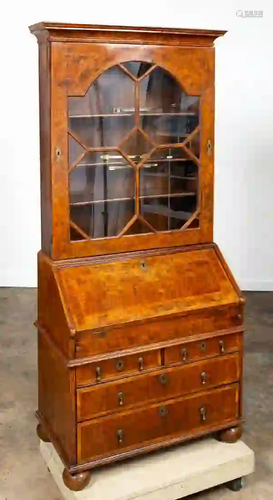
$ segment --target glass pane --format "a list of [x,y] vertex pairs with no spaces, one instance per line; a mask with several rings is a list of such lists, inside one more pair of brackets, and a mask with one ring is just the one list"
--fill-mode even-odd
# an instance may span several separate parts
[[[131,219],[135,212],[135,204],[133,199],[128,201],[114,201],[102,202],[81,206],[70,206],[70,213],[71,221],[77,225],[88,236],[92,238],[101,238],[117,236]],[[76,240],[84,239],[73,228],[71,231],[71,239]]]
[[84,145],[90,148],[102,147],[117,146],[124,136],[133,128],[135,121],[134,115],[135,111],[135,88],[133,80],[118,67],[113,67],[105,72],[92,84],[84,97],[69,97],[69,128],[80,140]]
[[176,80],[167,72],[158,67],[140,81],[140,120],[141,126],[146,133],[151,136],[152,140],[157,144],[181,143],[198,126],[199,120],[199,97],[186,95],[186,93]]
[[192,196],[197,194],[198,186],[198,167],[186,154],[182,148],[170,148],[157,150],[153,154],[144,164],[140,170],[140,197],[145,196],[155,196],[159,195],[176,196]]
[[81,155],[85,153],[85,149],[76,141],[69,135],[69,166],[72,166],[79,158],[80,160]]
[[129,61],[121,64],[136,78],[139,78],[143,76],[152,66],[152,64],[146,62],[136,61]]
[[134,170],[119,153],[112,151],[106,152],[96,152],[87,154],[76,167],[70,173],[70,203],[84,204],[97,202],[103,200],[123,199],[127,198],[132,199],[135,195],[135,177]]
[[[176,230],[181,228],[190,218],[196,210],[197,198],[195,194],[191,196],[180,197],[162,197],[142,198],[140,201],[140,212],[143,216],[151,225],[155,230],[160,231]],[[196,218],[195,227],[198,227],[198,219]]]
[[[101,238],[117,236],[127,225],[136,213],[136,198],[139,198],[140,212],[145,221],[136,219],[123,236],[153,233],[151,226],[157,231],[180,229],[198,209],[199,192],[198,179],[200,148],[199,123],[199,97],[187,95],[180,83],[167,71],[150,63],[138,61],[128,61],[105,71],[91,85],[83,97],[68,97],[69,115],[69,153],[70,217],[72,225],[70,237],[74,241],[88,238]],[[144,160],[139,172],[139,185],[136,186],[136,172],[132,165],[138,165]],[[198,227],[199,221],[197,216],[187,227]]]
[[148,153],[153,147],[152,143],[151,143],[145,138],[143,134],[137,131],[131,135],[128,140],[123,143],[121,147],[124,153],[130,157],[135,163],[139,163],[144,155]]

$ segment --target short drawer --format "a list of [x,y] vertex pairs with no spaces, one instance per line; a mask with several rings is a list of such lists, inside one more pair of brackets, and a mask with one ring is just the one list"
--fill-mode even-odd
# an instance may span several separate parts
[[205,392],[185,398],[169,400],[163,404],[155,404],[145,409],[137,409],[130,412],[125,412],[115,416],[110,416],[78,424],[78,463],[82,463],[107,456],[116,455],[125,451],[144,447],[154,443],[179,437],[183,438],[200,434],[204,431],[209,432],[210,428],[216,430],[217,426],[233,421],[238,418],[238,384],[233,384],[220,389]]
[[127,374],[133,374],[140,373],[152,368],[158,368],[161,364],[161,353],[159,349],[130,355],[110,358],[81,366],[76,368],[76,378],[77,386],[80,386],[90,384],[97,384],[109,380],[122,377]]
[[137,377],[131,377],[121,381],[102,385],[79,389],[77,391],[77,420],[81,421],[93,418],[106,413],[121,411],[132,408],[134,406],[142,404],[149,404],[158,400],[164,400],[204,390],[205,389],[231,383],[239,380],[240,372],[240,366],[238,354],[234,354],[223,357],[216,358],[191,364],[186,366],[154,371],[145,375],[144,374]]
[[195,361],[199,359],[220,355],[224,355],[228,353],[235,352],[240,349],[240,339],[242,334],[226,334],[228,335],[219,336],[202,340],[185,343],[169,347],[165,349],[165,365],[180,363],[185,363]]

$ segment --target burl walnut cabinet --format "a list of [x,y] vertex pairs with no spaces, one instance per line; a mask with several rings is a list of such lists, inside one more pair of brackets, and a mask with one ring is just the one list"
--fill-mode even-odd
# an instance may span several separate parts
[[218,247],[213,241],[214,103],[214,41],[223,31],[191,30],[40,23],[29,28],[39,41],[42,235],[42,249],[38,256],[38,333],[39,381],[38,434],[41,439],[52,442],[64,462],[64,482],[70,489],[79,490],[89,483],[92,468],[176,444],[186,440],[212,433],[224,441],[234,442],[241,436],[242,406],[243,313],[244,299]]

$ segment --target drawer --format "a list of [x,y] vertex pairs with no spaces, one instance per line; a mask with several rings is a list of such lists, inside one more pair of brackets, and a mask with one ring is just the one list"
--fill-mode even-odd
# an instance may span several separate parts
[[130,355],[110,358],[81,366],[76,368],[76,378],[77,386],[92,384],[96,384],[100,382],[122,377],[127,374],[135,374],[153,368],[158,368],[161,364],[161,353],[159,349]]
[[164,364],[167,365],[178,363],[185,363],[204,358],[220,355],[237,351],[240,349],[240,334],[227,334],[229,335],[219,336],[203,340],[185,343],[169,347],[165,349],[165,355]]
[[238,384],[233,384],[220,389],[216,389],[185,398],[169,400],[163,404],[155,404],[145,409],[139,409],[129,412],[124,412],[118,415],[105,417],[78,424],[78,463],[82,463],[106,456],[117,455],[131,449],[141,448],[157,442],[163,442],[175,438],[184,438],[200,434],[211,429],[216,430],[217,426],[236,420],[238,416]]
[[106,384],[80,389],[77,390],[77,420],[81,421],[93,418],[101,414],[133,408],[132,406],[143,404],[149,404],[158,400],[164,400],[204,390],[205,389],[231,383],[239,380],[240,372],[240,367],[239,358],[237,354],[216,358],[191,364],[186,366],[154,371],[145,375],[127,378],[118,382]]

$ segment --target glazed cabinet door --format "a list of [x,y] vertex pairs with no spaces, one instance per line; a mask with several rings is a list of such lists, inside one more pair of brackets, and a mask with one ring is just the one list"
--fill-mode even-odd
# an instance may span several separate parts
[[51,114],[53,231],[52,254],[54,258],[66,258],[207,242],[212,240],[214,92],[214,49],[208,48],[115,45],[86,43],[53,43],[51,49]]

